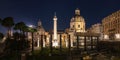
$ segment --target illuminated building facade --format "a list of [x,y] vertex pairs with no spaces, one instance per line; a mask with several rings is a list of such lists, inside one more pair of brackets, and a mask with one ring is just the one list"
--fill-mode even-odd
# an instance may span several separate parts
[[[37,31],[38,32],[34,32],[33,34],[34,44],[35,47],[40,47],[41,43],[42,38],[43,40],[43,44],[44,48],[45,46],[44,42],[45,44],[45,38],[44,40],[45,36],[45,32],[46,33],[42,25],[42,23],[39,19],[37,26],[38,27],[35,27]],[[30,31],[28,34],[28,40],[31,40],[32,38],[32,33]],[[31,43],[32,45],[32,42]]]
[[102,33],[102,25],[99,23],[92,25],[87,31],[87,32],[98,33]]
[[[103,19],[102,22],[103,29],[104,39],[108,39],[112,40],[116,39],[117,36],[117,39],[120,38],[120,37],[118,37],[120,34],[120,10],[116,12],[115,12],[108,16]],[[117,34],[117,35],[116,36],[116,34]]]
[[91,33],[95,33],[100,34],[100,35],[99,39],[102,40],[103,40],[103,28],[101,23],[95,23],[97,24],[93,24],[89,29],[87,29],[88,34],[90,32]]
[[70,36],[71,43],[71,47],[77,46],[76,45],[76,38],[75,34],[78,33],[84,33],[85,31],[85,22],[84,18],[80,15],[80,10],[78,8],[75,10],[75,14],[71,19],[70,23],[70,27],[67,32],[71,37]]
[[84,18],[80,15],[80,10],[78,8],[75,10],[75,14],[71,19],[70,26],[70,30],[76,32],[85,32],[85,22]]
[[[42,26],[42,25],[41,21],[38,21],[38,27],[36,28],[37,30],[38,31],[34,33],[34,38],[33,36],[34,40],[34,46],[37,47],[41,48],[44,47],[49,47],[51,46],[57,48],[61,47],[64,48],[77,48],[75,47],[79,48],[83,48],[84,49],[91,46],[91,44],[92,44],[92,47],[93,49],[95,46],[91,43],[98,41],[97,40],[98,36],[99,38],[98,34],[96,38],[96,35],[92,35],[88,34],[87,33],[85,30],[85,22],[84,18],[80,15],[80,11],[81,10],[77,9],[75,10],[75,14],[72,18],[70,22],[70,28],[66,29],[65,31],[63,30],[57,30],[57,18],[56,14],[53,18],[54,23],[53,24],[53,30],[46,32]],[[96,41],[92,41],[95,40],[96,40]]]
[[97,46],[99,39],[100,34],[98,33],[86,32],[84,33],[76,33],[75,35],[76,37],[75,41],[76,39],[75,47],[78,49],[85,51],[94,50],[98,48]]

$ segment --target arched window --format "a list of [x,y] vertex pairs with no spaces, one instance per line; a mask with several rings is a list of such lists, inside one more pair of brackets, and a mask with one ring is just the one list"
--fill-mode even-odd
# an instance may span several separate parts
[[78,25],[78,28],[80,28],[80,25]]

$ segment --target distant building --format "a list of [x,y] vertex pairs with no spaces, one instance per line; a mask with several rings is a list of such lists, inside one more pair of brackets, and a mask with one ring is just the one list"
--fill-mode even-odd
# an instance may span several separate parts
[[98,33],[102,33],[102,25],[99,23],[92,25],[87,31],[87,32]]
[[[117,36],[117,40],[118,38],[118,37],[120,34],[120,10],[118,11],[113,13],[106,17],[102,20],[103,32],[105,40],[106,39],[115,40]],[[116,36],[116,34],[117,34],[117,35]],[[120,37],[119,36],[119,38],[120,38]]]
[[93,25],[88,29],[87,30],[88,33],[95,33],[100,34],[100,35],[99,39],[102,40],[103,40],[103,30],[102,25],[103,24],[97,23]]

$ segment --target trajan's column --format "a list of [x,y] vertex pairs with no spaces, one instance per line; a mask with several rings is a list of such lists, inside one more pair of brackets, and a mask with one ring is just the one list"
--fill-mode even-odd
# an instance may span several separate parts
[[58,46],[57,35],[57,19],[56,12],[53,19],[54,23],[54,26],[53,24],[54,28],[54,32],[53,41],[53,46],[56,47]]

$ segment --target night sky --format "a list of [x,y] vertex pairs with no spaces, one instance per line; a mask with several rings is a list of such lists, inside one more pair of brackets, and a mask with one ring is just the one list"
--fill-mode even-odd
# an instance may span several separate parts
[[[81,12],[81,16],[83,16],[86,22],[86,28],[88,28],[92,25],[96,23],[101,23],[101,20],[105,17],[114,12],[119,10],[120,8],[120,0],[0,0],[0,18],[4,19],[5,17],[9,17],[9,16],[13,17],[15,22],[19,22],[21,21],[25,22],[27,25],[34,24],[32,25],[37,25],[37,21],[40,19],[42,22],[42,24],[46,31],[51,30],[53,27],[53,20],[54,12],[56,12],[58,19],[58,29],[61,30],[66,29],[64,28],[69,28],[70,19],[71,19],[73,15],[74,17],[74,10],[77,8],[79,8]],[[0,26],[0,32],[5,32],[6,29]]]

